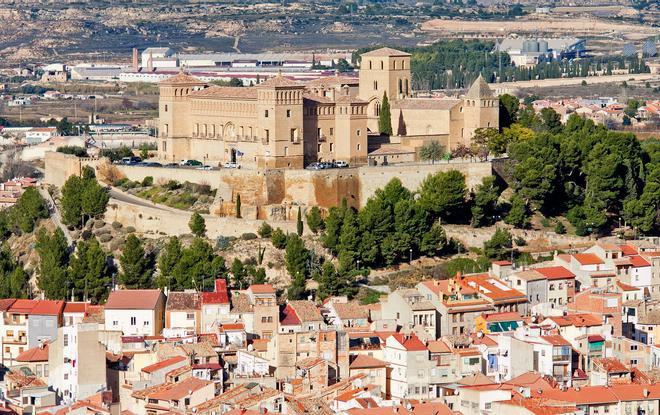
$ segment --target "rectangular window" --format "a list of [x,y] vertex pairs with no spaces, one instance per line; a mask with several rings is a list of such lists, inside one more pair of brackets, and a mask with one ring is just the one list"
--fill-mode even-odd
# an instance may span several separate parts
[[133,326],[135,326],[137,322],[137,321],[136,317],[132,316],[131,318],[130,316],[130,324]]
[[286,113],[287,118],[290,118],[291,116],[291,111],[292,110],[288,109],[287,108]]
[[269,114],[269,111],[267,110],[265,110],[264,115],[265,118],[268,118]]
[[188,321],[189,320],[194,320],[195,318],[195,317],[194,313],[187,313],[186,317]]
[[63,339],[63,344],[65,347],[68,346],[68,335],[66,334],[64,334]]
[[332,136],[333,136],[334,132],[334,128],[330,127],[329,130],[329,135]]

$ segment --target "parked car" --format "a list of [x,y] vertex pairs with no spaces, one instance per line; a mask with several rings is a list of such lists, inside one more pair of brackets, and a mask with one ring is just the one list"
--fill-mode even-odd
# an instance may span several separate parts
[[139,164],[142,160],[141,158],[136,156],[131,156],[133,157],[123,157],[119,163],[119,164],[126,165],[135,165]]
[[347,168],[349,167],[349,163],[345,161],[340,161],[342,160],[335,162],[335,166],[338,168]]
[[236,162],[227,162],[224,164],[224,168],[233,169],[240,169],[241,167],[241,165]]
[[322,169],[321,164],[317,162],[314,162],[306,166],[306,169],[309,170],[318,170]]
[[183,160],[179,163],[181,167],[182,166],[193,167],[202,166],[203,164],[203,163],[197,160]]
[[163,167],[163,165],[161,163],[157,162],[144,162],[140,165],[147,167]]
[[163,167],[168,168],[178,168],[179,166],[179,164],[175,163],[168,163],[163,166]]
[[320,163],[321,169],[331,169],[335,167],[334,163],[330,162],[322,162]]
[[195,169],[199,170],[212,170],[213,168],[211,166],[207,165],[202,165],[204,166],[200,166]]

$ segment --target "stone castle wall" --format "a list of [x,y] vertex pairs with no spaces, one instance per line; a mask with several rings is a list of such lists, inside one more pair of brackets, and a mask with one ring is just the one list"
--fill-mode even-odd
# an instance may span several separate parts
[[[155,183],[173,180],[207,184],[213,189],[217,189],[217,197],[220,204],[233,204],[240,193],[243,209],[255,208],[255,219],[272,218],[266,211],[273,206],[319,206],[325,208],[339,205],[344,197],[352,207],[362,207],[378,188],[382,188],[394,177],[398,177],[407,188],[414,191],[428,175],[441,171],[457,170],[465,175],[467,187],[471,189],[481,182],[482,178],[492,174],[492,164],[488,162],[456,162],[429,164],[399,165],[363,167],[314,171],[306,170],[274,169],[268,170],[226,169],[209,171],[190,169],[176,169],[135,166],[116,166],[119,171],[131,180],[140,181],[148,176],[153,177]],[[108,161],[104,159],[79,159],[74,156],[50,152],[46,158],[46,182],[61,186],[69,175],[79,174],[84,165],[90,165],[95,168]],[[233,211],[231,207],[220,209],[219,214],[228,214]]]

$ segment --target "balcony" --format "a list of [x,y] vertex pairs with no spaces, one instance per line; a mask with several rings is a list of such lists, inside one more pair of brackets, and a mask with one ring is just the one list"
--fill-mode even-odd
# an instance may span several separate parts
[[553,361],[569,361],[571,360],[571,356],[569,355],[553,355],[552,357]]

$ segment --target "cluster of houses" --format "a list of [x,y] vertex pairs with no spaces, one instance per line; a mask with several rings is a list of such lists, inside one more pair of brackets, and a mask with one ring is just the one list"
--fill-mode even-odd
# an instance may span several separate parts
[[5,208],[13,206],[16,204],[26,189],[30,187],[36,187],[38,183],[37,179],[26,177],[21,177],[10,180],[0,184],[0,208]]
[[579,98],[572,99],[561,99],[557,100],[543,99],[537,100],[532,103],[533,108],[538,112],[545,108],[553,108],[562,118],[562,122],[565,122],[572,113],[591,120],[595,123],[604,125],[609,128],[616,127],[628,124],[640,128],[648,127],[649,128],[657,127],[660,123],[660,100],[648,101],[639,107],[633,117],[626,115],[627,104],[612,98],[584,99]]
[[378,303],[366,305],[340,296],[320,301],[282,301],[272,284],[256,284],[242,290],[229,290],[225,279],[217,279],[212,292],[114,289],[104,305],[35,299],[0,299],[3,378],[0,384],[3,411],[16,414],[155,415],[254,415],[268,413],[366,415],[397,414],[411,415],[500,414],[657,414],[660,409],[660,344],[660,249],[656,242],[645,240],[622,243],[598,243],[580,253],[556,254],[552,260],[521,269],[506,261],[494,261],[488,272],[455,276],[442,280],[426,280],[382,295]]

